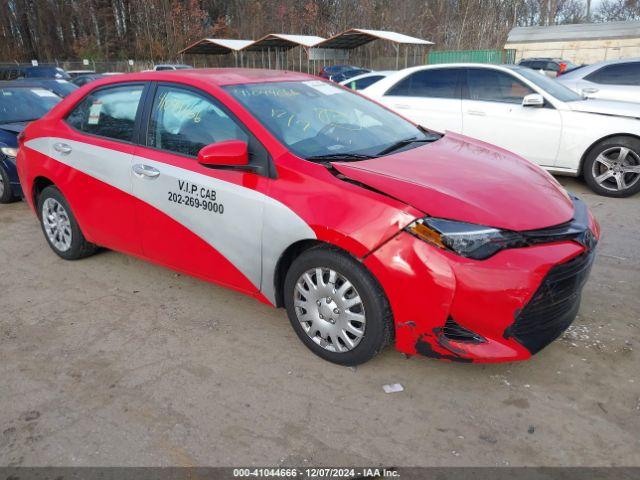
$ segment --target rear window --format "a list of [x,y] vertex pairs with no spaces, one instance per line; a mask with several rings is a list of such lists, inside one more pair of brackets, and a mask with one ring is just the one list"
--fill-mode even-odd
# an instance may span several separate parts
[[121,141],[132,141],[135,121],[144,85],[125,85],[116,87],[107,88],[92,92],[83,99],[69,115],[66,120],[68,124],[82,132]]
[[9,123],[30,121],[40,118],[61,100],[57,95],[47,90],[40,88],[19,87],[19,88],[10,87],[8,88],[0,88],[0,123]]

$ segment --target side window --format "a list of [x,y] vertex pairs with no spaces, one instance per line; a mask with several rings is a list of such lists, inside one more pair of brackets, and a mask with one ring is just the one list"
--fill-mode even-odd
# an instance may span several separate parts
[[515,77],[505,72],[489,69],[468,69],[468,85],[469,97],[471,100],[496,102],[520,104],[525,96],[535,92]]
[[211,100],[194,92],[177,87],[160,86],[157,90],[152,109],[147,138],[147,146],[195,157],[202,148],[206,145],[226,140],[236,139],[249,142],[248,135],[240,128],[238,124]]
[[640,62],[631,62],[606,66],[586,76],[585,79],[592,82],[600,84],[640,86]]
[[66,122],[76,129],[86,133],[121,141],[132,141],[135,121],[144,85],[125,85],[123,86],[105,88],[92,92],[85,97],[67,117]]
[[385,77],[381,76],[373,75],[372,76],[349,82],[346,86],[356,91],[361,90],[368,87]]
[[389,90],[385,95],[410,96],[415,96],[429,98],[445,98],[456,99],[460,98],[458,91],[458,82],[460,69],[433,69],[431,70],[424,70],[413,73],[401,81]]

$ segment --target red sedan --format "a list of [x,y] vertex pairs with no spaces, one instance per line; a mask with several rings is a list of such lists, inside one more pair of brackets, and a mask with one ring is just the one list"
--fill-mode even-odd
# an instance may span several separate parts
[[225,69],[143,73],[104,78],[74,92],[43,118],[30,124],[21,136],[17,164],[25,196],[41,222],[47,242],[62,259],[74,260],[93,254],[98,245],[130,254],[238,290],[276,307],[284,307],[300,340],[318,356],[349,366],[367,361],[392,341],[401,352],[448,360],[497,362],[526,359],[559,336],[574,319],[594,255],[600,228],[586,207],[537,166],[506,151],[460,135],[431,133],[349,90],[305,74],[257,70]]

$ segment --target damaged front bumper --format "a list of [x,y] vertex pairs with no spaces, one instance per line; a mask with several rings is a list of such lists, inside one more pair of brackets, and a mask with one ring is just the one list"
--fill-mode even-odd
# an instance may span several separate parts
[[378,278],[389,299],[395,320],[395,339],[397,349],[408,354],[419,354],[433,358],[463,362],[496,362],[525,360],[559,336],[575,318],[580,302],[580,294],[593,262],[599,227],[582,202],[576,199],[576,218],[565,225],[535,233],[537,238],[546,237],[549,242],[540,242],[528,247],[504,250],[488,259],[479,261],[464,258],[420,240],[403,231],[365,259],[365,264]]

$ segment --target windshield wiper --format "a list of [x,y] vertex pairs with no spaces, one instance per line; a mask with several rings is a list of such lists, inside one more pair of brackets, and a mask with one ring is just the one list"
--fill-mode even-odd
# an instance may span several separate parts
[[328,154],[306,157],[307,160],[314,161],[322,161],[345,160],[347,161],[352,160],[363,160],[375,158],[378,156],[376,155],[372,155],[349,153],[336,153],[334,154]]
[[414,143],[418,143],[429,142],[433,141],[433,139],[427,138],[422,138],[412,137],[410,138],[404,139],[397,142],[384,149],[378,153],[378,156],[386,155],[401,148]]

